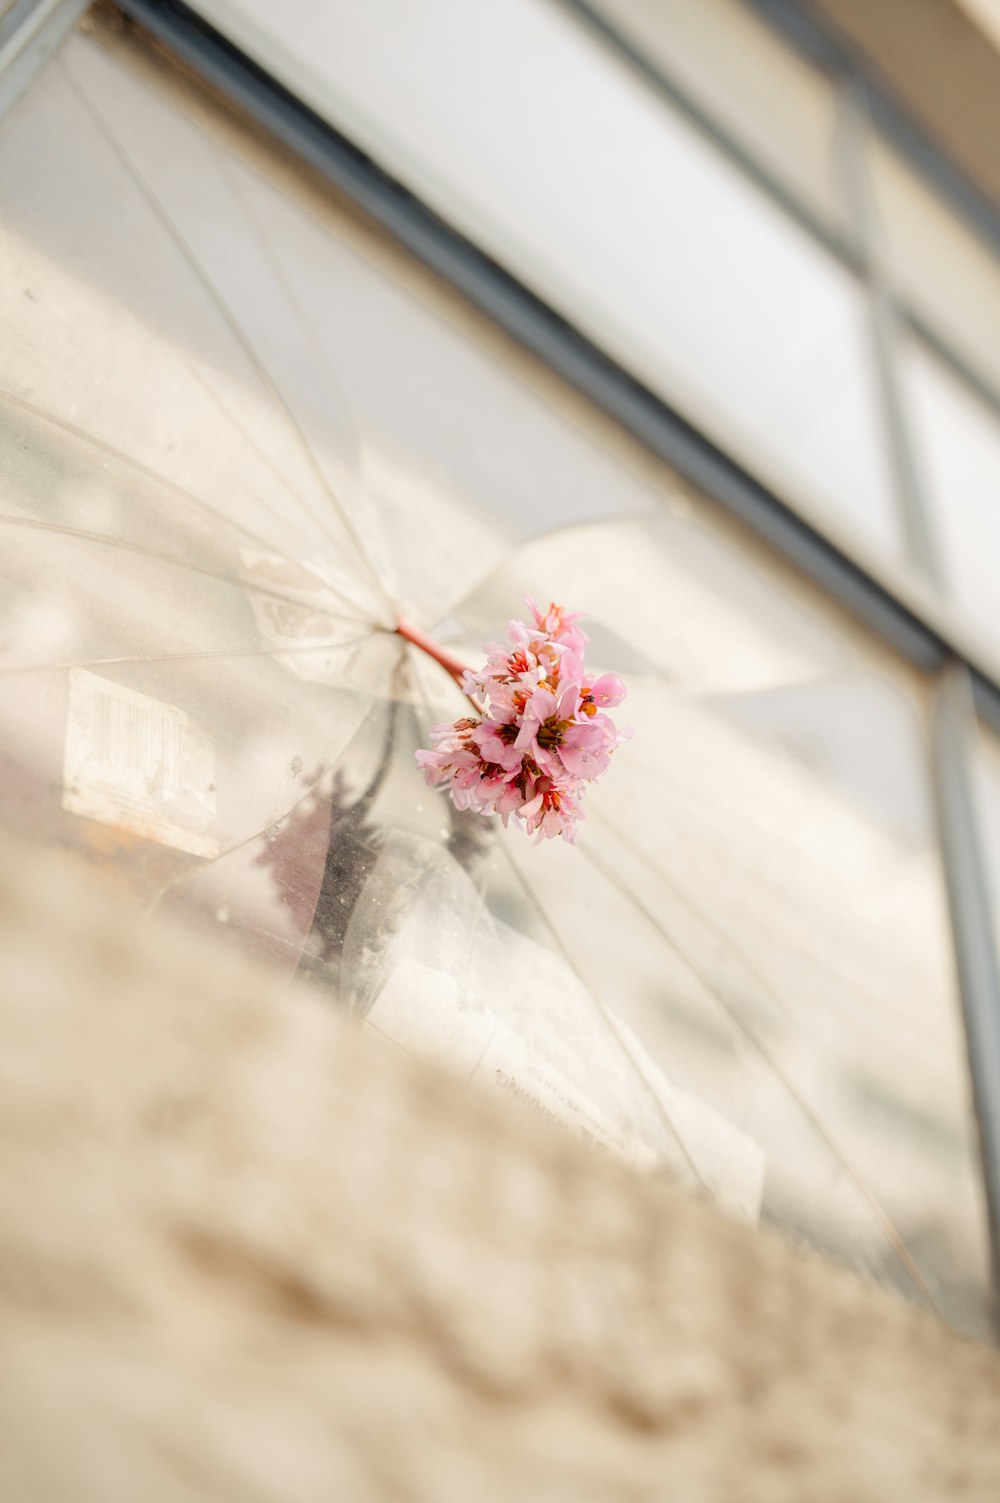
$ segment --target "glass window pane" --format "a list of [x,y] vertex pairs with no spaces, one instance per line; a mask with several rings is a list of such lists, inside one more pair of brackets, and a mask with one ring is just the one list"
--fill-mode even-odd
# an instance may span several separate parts
[[802,200],[825,217],[839,221],[844,217],[837,184],[834,142],[837,104],[833,82],[796,53],[740,0],[599,0],[596,8],[640,51]]
[[1000,566],[1000,416],[922,344],[912,339],[901,350],[904,391],[910,405],[912,431],[932,512],[932,520],[943,563],[946,586],[956,604],[994,658],[1000,650],[1000,614],[997,609],[997,579]]
[[[131,44],[76,39],[0,126],[4,274],[0,282],[0,412],[6,461],[0,558],[0,818],[45,840],[73,846],[134,891],[325,987],[332,998],[396,1047],[437,1056],[486,1089],[642,1169],[701,1185],[735,1214],[771,1223],[972,1329],[985,1328],[986,1280],[981,1194],[926,778],[921,685],[486,325],[342,209]],[[579,848],[533,845],[426,788],[413,758],[432,725],[469,709],[453,682],[388,628],[408,610],[473,662],[528,590],[591,611],[592,664],[627,674],[636,736],[591,798]]]
[[891,148],[875,138],[869,147],[869,163],[891,277],[916,310],[925,316],[932,328],[940,330],[987,380],[1000,384],[1000,263],[995,249],[977,235]]
[[587,27],[551,0],[377,0],[365,5],[292,0],[279,11],[257,0],[219,6],[212,0],[201,9],[315,107],[644,381],[736,454],[791,503],[874,550],[902,556],[861,291],[847,272]]

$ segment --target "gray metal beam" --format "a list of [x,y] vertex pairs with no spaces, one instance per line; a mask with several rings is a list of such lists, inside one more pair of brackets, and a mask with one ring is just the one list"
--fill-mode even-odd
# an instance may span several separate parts
[[850,73],[862,86],[873,122],[950,204],[955,214],[970,221],[1000,256],[1000,210],[996,202],[914,117],[861,51],[841,34],[829,19],[801,0],[744,0],[745,4],[785,37],[786,41],[812,63],[830,72]]
[[703,108],[693,94],[662,68],[639,46],[633,43],[615,23],[606,17],[598,0],[558,0],[562,7],[587,25],[612,50],[655,90],[662,94],[726,155],[743,173],[761,186],[787,213],[825,246],[827,250],[855,273],[861,270],[860,249],[847,228],[819,212],[790,190],[782,180],[732,132],[719,124],[710,112]]
[[994,1299],[1000,1284],[1000,967],[991,890],[973,790],[972,748],[976,730],[974,698],[968,669],[958,662],[949,665],[937,678],[932,709],[931,761],[939,840],[945,876],[976,1115],[981,1146],[993,1267]]
[[869,128],[867,102],[863,91],[852,75],[846,74],[838,90],[837,153],[842,189],[861,254],[861,278],[865,291],[871,346],[901,528],[911,559],[929,583],[940,589],[943,584],[941,565],[924,488],[899,387],[897,352],[898,315],[892,303],[889,279],[885,274],[877,215],[866,163],[866,139]]
[[[869,69],[819,26],[819,21],[799,9],[795,0],[744,0],[804,58],[836,79],[847,80],[872,128],[884,134],[942,198],[958,219],[966,222],[1000,261],[1000,211],[886,95]],[[654,88],[691,119],[735,163],[847,268],[863,279],[869,272],[870,239],[860,237],[850,223],[838,224],[822,216],[801,200],[742,142],[703,109],[688,91],[634,45],[605,14],[599,0],[554,0],[586,22],[596,34]],[[933,321],[933,314],[913,303],[904,290],[882,279],[881,294],[886,306],[884,316],[894,327],[909,326],[1000,416],[1000,390],[986,369],[978,369]]]

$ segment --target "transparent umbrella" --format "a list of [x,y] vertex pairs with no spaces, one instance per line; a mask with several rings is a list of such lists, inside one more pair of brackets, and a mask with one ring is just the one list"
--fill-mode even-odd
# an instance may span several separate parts
[[[687,1178],[742,1216],[766,1220],[977,1329],[988,1300],[982,1209],[924,766],[921,687],[600,423],[256,138],[170,76],[132,40],[78,36],[0,126],[0,191],[4,204],[0,418],[6,463],[0,515],[0,733],[4,821],[36,837],[76,848],[148,906],[184,914],[291,973],[308,974],[365,1026],[644,1170]],[[579,847],[537,846],[427,789],[414,760],[433,723],[459,716],[466,703],[446,671],[395,632],[402,616],[472,666],[528,591],[590,612],[591,666],[624,676],[637,735],[590,797]]]

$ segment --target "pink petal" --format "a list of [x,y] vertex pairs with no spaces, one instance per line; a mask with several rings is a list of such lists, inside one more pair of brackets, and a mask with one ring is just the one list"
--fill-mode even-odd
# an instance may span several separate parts
[[599,677],[591,687],[590,692],[596,704],[602,707],[613,707],[621,703],[626,695],[626,688],[620,677],[612,672]]

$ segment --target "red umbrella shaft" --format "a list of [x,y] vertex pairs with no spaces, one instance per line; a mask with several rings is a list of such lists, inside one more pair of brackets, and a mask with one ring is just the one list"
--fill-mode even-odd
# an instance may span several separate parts
[[397,624],[396,630],[398,634],[426,653],[436,661],[461,685],[467,667],[446,652],[420,629],[404,620],[400,620]]

